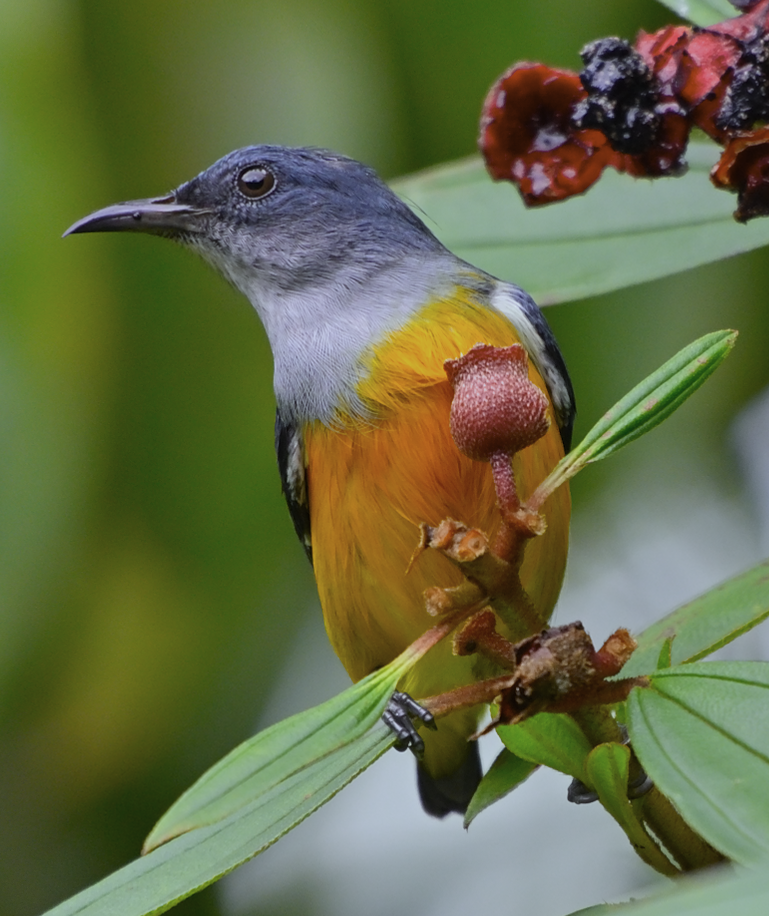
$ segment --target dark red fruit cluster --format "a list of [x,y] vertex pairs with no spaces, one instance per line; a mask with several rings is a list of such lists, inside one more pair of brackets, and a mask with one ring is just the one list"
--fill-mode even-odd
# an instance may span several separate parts
[[769,0],[731,0],[744,14],[709,28],[669,26],[651,34],[640,32],[634,45],[617,38],[600,39],[587,45],[581,53],[585,68],[579,75],[536,63],[519,63],[506,72],[489,91],[482,112],[480,146],[492,177],[514,182],[528,206],[553,202],[588,190],[607,166],[638,177],[658,177],[682,174],[686,167],[684,155],[691,128],[698,127],[726,148],[711,176],[715,186],[738,192],[736,219],[743,221],[769,213],[769,128],[754,126],[769,119]]

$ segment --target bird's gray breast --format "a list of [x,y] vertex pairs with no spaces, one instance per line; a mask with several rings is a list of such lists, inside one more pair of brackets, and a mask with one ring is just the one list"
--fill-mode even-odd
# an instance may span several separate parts
[[323,287],[250,298],[260,314],[270,341],[275,362],[274,385],[278,409],[288,421],[299,424],[315,420],[334,426],[342,417],[360,420],[371,419],[367,408],[360,398],[358,388],[368,370],[368,357],[375,347],[400,328],[416,313],[438,297],[448,295],[457,284],[453,271],[440,270],[440,264],[417,261],[413,263],[400,263],[361,280],[353,276],[339,277]]

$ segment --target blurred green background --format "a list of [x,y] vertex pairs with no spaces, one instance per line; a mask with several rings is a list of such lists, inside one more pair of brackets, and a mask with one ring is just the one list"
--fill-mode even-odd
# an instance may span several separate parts
[[[293,641],[309,614],[317,614],[312,576],[283,505],[272,449],[271,359],[264,335],[248,304],[188,253],[147,238],[96,236],[60,240],[63,229],[89,211],[115,201],[163,193],[235,147],[260,142],[330,146],[367,161],[391,177],[474,152],[480,102],[493,79],[512,62],[526,58],[577,69],[579,47],[598,36],[656,29],[673,17],[653,0],[287,0],[163,0],[0,0],[0,782],[0,916],[36,914],[135,856],[154,819],[203,769],[250,733]],[[724,369],[673,421],[625,455],[575,483],[576,531],[586,529],[605,494],[637,486],[652,499],[661,480],[692,482],[694,467],[728,494],[740,490],[739,473],[724,438],[732,416],[769,381],[766,253],[760,252],[617,294],[547,310],[573,374],[580,410],[578,436],[624,391],[689,340],[718,326],[740,328],[740,344]],[[218,896],[210,889],[179,908],[188,913],[220,913]]]

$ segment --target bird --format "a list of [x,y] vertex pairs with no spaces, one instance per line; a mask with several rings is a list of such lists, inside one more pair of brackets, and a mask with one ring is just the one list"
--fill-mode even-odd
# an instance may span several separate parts
[[[512,458],[518,489],[524,499],[569,449],[575,411],[573,388],[557,342],[540,309],[522,288],[496,278],[452,254],[404,201],[369,167],[347,156],[320,148],[255,145],[232,152],[166,195],[107,206],[79,220],[65,232],[130,231],[167,237],[198,253],[251,302],[265,329],[274,359],[275,445],[283,491],[296,532],[312,564],[329,641],[354,682],[388,663],[432,625],[422,595],[429,586],[459,584],[462,575],[437,551],[425,551],[412,563],[421,525],[452,518],[493,533],[501,522],[490,467],[460,454],[451,437],[449,418],[453,393],[443,366],[480,343],[503,347],[521,343],[528,355],[529,379],[547,396],[550,427],[544,436]],[[418,789],[424,810],[437,817],[464,812],[483,775],[476,743],[466,740],[478,729],[479,709],[455,711],[424,737],[424,750],[417,762]],[[560,591],[568,547],[570,495],[563,486],[545,504],[546,532],[529,543],[519,575],[540,620],[548,620]],[[455,657],[446,639],[419,661],[398,687],[412,698],[432,696],[479,679],[473,657]]]

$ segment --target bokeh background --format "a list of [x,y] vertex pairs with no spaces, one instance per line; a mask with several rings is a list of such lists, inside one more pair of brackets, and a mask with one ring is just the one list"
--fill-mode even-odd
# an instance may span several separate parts
[[[188,253],[146,237],[59,237],[73,220],[106,203],[165,192],[237,146],[258,142],[326,145],[367,161],[389,178],[473,152],[481,100],[496,75],[519,58],[578,68],[578,49],[594,37],[655,29],[674,17],[652,0],[200,0],[0,0],[0,916],[33,916],[134,857],[155,818],[210,764],[261,725],[317,702],[348,683],[322,632],[312,576],[284,509],[272,449],[271,359],[264,335],[248,304]],[[557,621],[582,619],[599,642],[618,624],[636,629],[763,556],[769,551],[769,402],[760,395],[769,378],[766,251],[760,251],[651,284],[547,310],[573,374],[580,409],[577,437],[628,388],[692,338],[721,326],[741,329],[738,348],[712,381],[664,427],[576,481],[572,558]],[[554,915],[653,884],[657,879],[635,859],[622,833],[599,811],[566,805],[564,777],[541,773],[464,832],[458,819],[432,823],[419,811],[410,760],[392,753],[313,818],[258,860],[179,907],[184,914],[461,913],[472,909]],[[731,651],[750,658],[767,655],[761,629]]]

